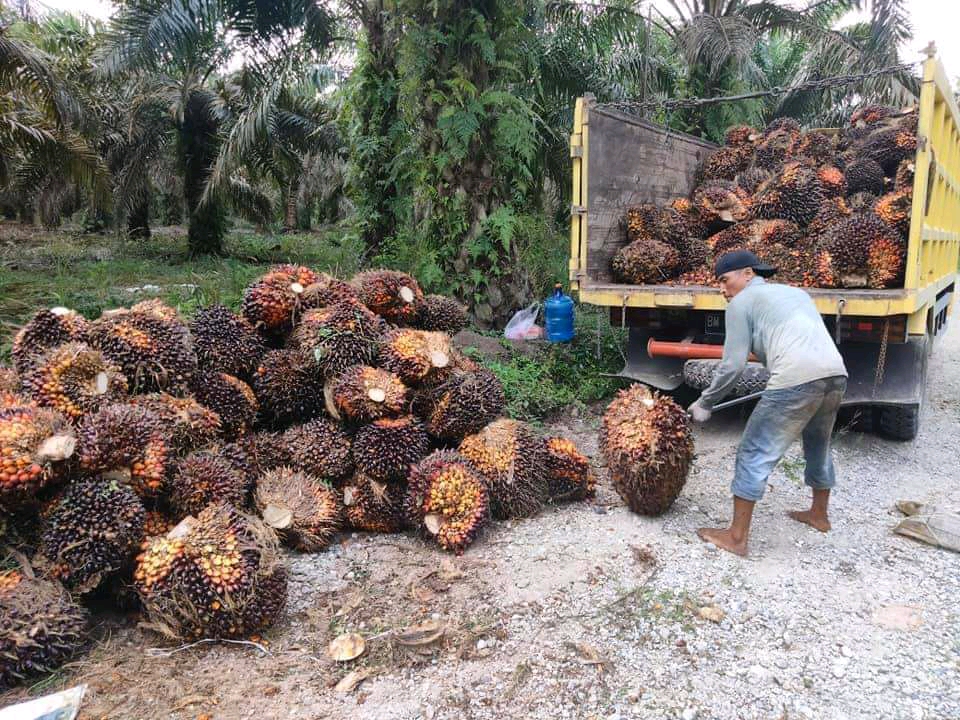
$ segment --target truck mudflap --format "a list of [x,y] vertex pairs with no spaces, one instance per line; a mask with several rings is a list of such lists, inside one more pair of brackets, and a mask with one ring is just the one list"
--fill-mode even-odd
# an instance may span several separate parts
[[680,387],[684,382],[683,370],[684,360],[680,358],[664,357],[651,358],[647,351],[647,342],[655,334],[642,328],[630,327],[628,337],[625,366],[618,376],[644,383],[658,389],[666,391],[673,391]]

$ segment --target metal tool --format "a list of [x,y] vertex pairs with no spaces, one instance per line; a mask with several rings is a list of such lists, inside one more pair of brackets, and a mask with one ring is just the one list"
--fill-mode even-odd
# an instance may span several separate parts
[[751,401],[752,400],[759,399],[762,395],[762,391],[753,393],[728,401],[720,403],[714,406],[711,411],[715,411],[724,409]]

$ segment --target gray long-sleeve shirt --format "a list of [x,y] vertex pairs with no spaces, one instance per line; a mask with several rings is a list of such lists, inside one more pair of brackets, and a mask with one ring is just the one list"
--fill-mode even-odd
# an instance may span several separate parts
[[709,410],[732,389],[745,369],[751,351],[771,373],[766,389],[782,389],[828,377],[848,376],[842,358],[810,296],[803,290],[785,285],[765,282],[763,278],[756,277],[730,301],[725,312],[725,339],[723,357],[711,385],[701,394],[701,404]]

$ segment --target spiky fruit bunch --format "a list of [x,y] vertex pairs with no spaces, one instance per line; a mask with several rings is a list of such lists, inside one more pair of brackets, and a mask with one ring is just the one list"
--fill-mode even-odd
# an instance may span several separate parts
[[340,493],[321,480],[309,474],[282,467],[265,473],[258,479],[255,497],[255,504],[266,524],[275,529],[284,543],[302,552],[316,552],[329,546],[337,532],[343,528],[345,517],[344,508]]
[[750,145],[760,137],[760,132],[751,126],[743,125],[729,127],[725,133],[725,145],[735,147]]
[[292,422],[309,420],[321,414],[323,407],[323,382],[311,360],[295,350],[274,350],[265,354],[253,377],[252,387],[260,407],[260,419],[270,426],[282,426]]
[[788,132],[798,134],[802,131],[800,125],[795,119],[783,116],[775,119],[768,124],[763,131],[765,136],[769,136],[776,132]]
[[226,373],[211,371],[201,371],[195,375],[191,383],[191,389],[197,402],[208,408],[219,417],[221,434],[227,439],[234,439],[247,433],[254,425],[260,406],[251,387],[241,379]]
[[221,421],[218,414],[191,397],[179,398],[166,393],[154,393],[152,394],[135,396],[130,400],[130,404],[148,409],[158,417],[169,445],[176,453],[181,453],[210,444],[218,438],[222,429]]
[[439,295],[432,294],[426,296],[421,307],[420,315],[416,324],[419,329],[430,331],[439,331],[447,333],[452,336],[464,329],[468,325],[469,319],[466,306],[454,299]]
[[130,312],[151,315],[157,318],[173,322],[181,322],[182,319],[177,309],[167,304],[158,298],[153,298],[138,302],[130,307]]
[[403,506],[407,483],[381,483],[358,472],[343,486],[343,499],[347,526],[357,530],[388,533],[400,532],[408,526]]
[[76,312],[63,307],[56,307],[49,310],[38,311],[14,336],[11,349],[11,357],[16,371],[23,375],[32,367],[34,362],[51,349],[68,342],[83,342],[88,328],[88,321]]
[[169,636],[189,641],[204,638],[245,638],[268,627],[276,620],[286,603],[287,591],[287,572],[280,558],[275,533],[260,520],[244,514],[229,505],[210,505],[195,517],[189,516],[165,536],[151,538],[138,558],[134,574],[134,584],[153,628]]
[[847,192],[846,178],[842,171],[832,165],[826,164],[820,166],[817,170],[817,176],[826,197],[841,198],[846,196]]
[[442,376],[451,363],[453,352],[449,336],[442,332],[433,332],[404,328],[398,328],[387,333],[384,337],[378,353],[378,362],[380,367],[394,373],[406,384],[413,385],[423,382],[430,382],[434,376]]
[[502,413],[505,403],[505,397],[503,385],[497,376],[487,369],[478,368],[474,371],[454,372],[442,385],[422,391],[415,398],[415,409],[424,420],[427,431],[431,436],[443,441],[459,443],[465,436],[478,432]]
[[0,689],[13,686],[37,676],[54,672],[81,651],[87,642],[86,626],[87,612],[70,597],[59,583],[26,575],[20,569],[0,571]]
[[360,365],[349,369],[329,385],[330,401],[327,406],[333,415],[353,421],[366,422],[385,417],[392,417],[405,413],[408,402],[408,390],[398,376],[386,370]]
[[697,208],[689,198],[682,197],[671,200],[667,207],[663,216],[667,231],[667,237],[682,232],[686,237],[702,239],[708,235],[708,228],[700,216]]
[[895,175],[894,191],[912,191],[914,183],[915,169],[915,163],[912,157],[904,160],[899,164]]
[[199,309],[190,325],[200,369],[209,371],[225,373],[245,380],[250,378],[266,349],[264,343],[250,322],[224,306],[218,304]]
[[326,273],[318,273],[319,279],[306,288],[303,297],[307,306],[312,308],[329,306],[339,304],[362,305],[358,289],[352,285]]
[[626,212],[626,226],[628,242],[659,240],[661,232],[660,224],[662,216],[660,208],[650,202],[629,207]]
[[124,400],[127,394],[127,381],[120,368],[107,362],[102,353],[82,343],[70,342],[52,349],[33,363],[33,367],[25,373],[22,383],[23,392],[39,405],[52,408],[75,420],[87,413],[96,411],[103,405]]
[[864,127],[880,123],[898,114],[894,108],[887,106],[871,103],[860,107],[852,113],[850,120],[851,127]]
[[419,285],[413,277],[405,273],[387,270],[375,270],[358,273],[350,282],[357,290],[361,301],[372,311],[390,322],[397,324],[412,324],[416,322],[424,297]]
[[253,436],[252,450],[251,454],[255,466],[260,473],[281,466],[290,464],[290,460],[286,445],[283,440],[284,433],[280,432],[260,431]]
[[129,483],[140,497],[155,497],[165,488],[167,475],[173,462],[174,451],[167,439],[161,419],[156,413],[146,407],[129,404],[113,404],[83,418],[78,430],[80,465],[84,470]]
[[676,249],[665,243],[657,240],[639,240],[630,243],[619,250],[614,256],[611,262],[611,268],[618,279],[629,284],[656,284],[675,275],[680,267],[680,256]]
[[145,392],[153,390],[183,390],[198,366],[189,329],[179,321],[167,319],[155,314],[122,311],[114,313],[106,313],[99,319],[90,324],[87,334],[89,344],[102,352],[108,360],[120,367],[126,376],[131,392]]
[[719,283],[711,267],[700,267],[683,274],[671,282],[671,284],[680,285],[688,285],[706,287],[719,287]]
[[758,189],[753,201],[753,210],[756,217],[770,219],[785,219],[804,227],[813,219],[825,194],[817,172],[808,166],[798,162],[790,162]]
[[321,418],[299,425],[293,426],[281,435],[280,442],[282,449],[278,460],[294,469],[322,479],[338,480],[352,473],[354,465],[351,449],[352,443],[349,436],[337,423],[325,418]]
[[594,496],[596,492],[596,478],[592,471],[588,457],[582,454],[571,440],[561,437],[551,437],[545,441],[547,456],[547,477],[548,499],[552,502],[571,500],[583,500]]
[[814,254],[812,248],[805,242],[803,245],[791,247],[780,244],[771,244],[757,249],[757,253],[762,262],[766,263],[777,269],[776,281],[786,284],[811,287],[816,285],[813,269],[813,262]]
[[502,418],[491,423],[478,433],[465,437],[459,447],[460,454],[474,465],[483,476],[490,492],[491,506],[494,517],[500,519],[530,517],[539,512],[547,495],[546,457],[543,443],[526,423]]
[[847,192],[848,196],[864,191],[876,195],[882,194],[884,187],[884,172],[880,164],[869,158],[859,158],[848,164],[845,170],[845,175],[847,182]]
[[251,490],[247,468],[236,454],[222,453],[216,448],[195,451],[178,461],[170,482],[169,502],[180,516],[195,515],[211,504],[226,503],[238,508],[243,507]]
[[701,170],[701,177],[705,180],[733,180],[737,174],[748,167],[752,156],[752,149],[748,146],[729,146],[720,148],[707,157]]
[[357,430],[353,445],[353,459],[358,471],[375,480],[383,482],[406,480],[410,467],[424,457],[429,449],[429,438],[422,421],[410,414],[396,418],[382,418]]
[[842,197],[826,198],[821,204],[816,215],[806,228],[808,237],[815,243],[820,236],[841,220],[848,218],[851,214],[850,207]]
[[859,149],[863,156],[876,161],[886,173],[893,175],[902,160],[914,157],[917,149],[917,138],[915,134],[907,130],[896,128],[884,128],[876,131],[863,141]]
[[693,197],[693,201],[701,219],[709,229],[720,229],[732,223],[746,220],[749,215],[749,201],[740,188],[732,182],[722,181],[712,181],[702,185],[695,190]]
[[816,165],[832,164],[836,153],[836,138],[823,132],[814,131],[804,133],[796,139],[790,151],[790,157],[810,162]]
[[879,198],[874,206],[873,211],[878,218],[894,229],[906,240],[909,235],[913,196],[910,190],[891,192]]
[[818,283],[824,287],[867,287],[880,288],[892,286],[902,277],[905,259],[905,243],[898,233],[874,215],[856,214],[836,225],[822,237],[817,249],[816,268]]
[[663,210],[661,221],[661,235],[662,241],[676,250],[679,256],[677,272],[681,272],[700,264],[706,262],[709,250],[704,240],[706,229],[695,212],[690,210],[682,211],[671,207]]
[[99,587],[103,581],[123,568],[133,557],[144,535],[145,510],[139,498],[128,487],[112,481],[94,479],[73,482],[45,513],[40,553],[49,565],[50,574],[74,592],[87,593]]
[[270,336],[281,335],[289,331],[306,306],[304,295],[306,288],[320,280],[320,276],[311,269],[301,266],[287,264],[273,267],[264,275],[245,289],[242,304],[242,314],[254,327]]
[[441,548],[460,554],[474,541],[489,518],[489,493],[485,481],[471,464],[457,452],[445,450],[435,452],[415,465],[410,471],[410,480],[405,500],[405,511],[410,523],[426,537],[432,538]]
[[289,338],[287,347],[297,350],[314,363],[322,376],[328,378],[334,377],[353,365],[370,363],[376,355],[377,345],[382,333],[380,318],[359,303],[341,303],[307,311]]
[[773,244],[778,244],[790,247],[795,247],[802,243],[803,233],[797,225],[787,220],[776,219],[774,220],[752,220],[744,223],[740,223],[710,237],[708,242],[714,255],[718,257],[723,254],[737,248],[744,248],[756,253],[765,246]]
[[797,133],[786,130],[778,130],[765,135],[764,139],[758,144],[754,156],[754,162],[756,166],[770,170],[774,170],[788,159],[792,148],[798,137]]
[[668,397],[661,395],[638,383],[627,389],[619,391],[604,414],[601,432],[601,449],[607,461],[611,477],[618,492],[633,512],[646,515],[657,515],[667,510],[679,494],[685,482],[692,462],[694,447],[689,418],[683,408]]
[[850,195],[846,199],[847,204],[852,213],[872,213],[878,199],[876,195],[865,191]]
[[738,187],[745,193],[751,196],[755,193],[757,189],[771,177],[771,172],[764,168],[750,168],[740,173],[736,176],[734,181]]
[[148,510],[145,515],[143,530],[144,539],[148,539],[159,536],[165,535],[176,526],[177,522],[169,513],[161,510]]
[[0,504],[11,506],[18,504],[36,495],[41,489],[63,478],[68,470],[66,461],[73,456],[77,443],[74,431],[66,417],[52,410],[26,406],[15,406],[0,410]]

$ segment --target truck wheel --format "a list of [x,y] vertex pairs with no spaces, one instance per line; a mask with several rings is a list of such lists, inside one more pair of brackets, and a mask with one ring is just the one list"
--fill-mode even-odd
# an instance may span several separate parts
[[[720,362],[719,360],[689,360],[684,363],[683,371],[684,383],[691,387],[700,390],[706,389],[711,383],[713,379]],[[769,379],[769,372],[760,363],[749,363],[728,397],[740,397],[762,391]]]
[[919,428],[920,405],[894,406],[879,408],[879,431],[882,436],[893,439],[906,441],[915,439]]

